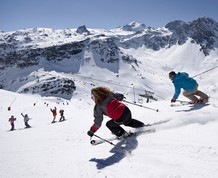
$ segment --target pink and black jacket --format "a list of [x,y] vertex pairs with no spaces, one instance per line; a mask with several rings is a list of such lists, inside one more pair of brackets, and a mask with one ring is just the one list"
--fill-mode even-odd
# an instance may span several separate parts
[[115,121],[119,119],[122,115],[126,107],[126,105],[121,102],[123,99],[123,94],[116,93],[112,93],[114,94],[108,96],[103,102],[97,105],[97,104],[95,105],[94,110],[94,123],[91,128],[92,131],[95,132],[101,127],[103,119],[103,115],[105,115],[109,117],[113,120]]

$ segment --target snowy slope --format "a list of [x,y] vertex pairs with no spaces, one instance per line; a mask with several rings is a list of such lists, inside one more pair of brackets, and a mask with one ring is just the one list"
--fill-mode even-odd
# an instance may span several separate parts
[[[130,139],[126,142],[122,142],[113,141],[113,143],[126,148],[132,150],[132,155],[127,154],[111,145],[106,143],[96,146],[91,146],[89,138],[86,134],[92,123],[93,117],[92,118],[93,103],[89,93],[77,94],[71,101],[54,98],[42,97],[35,95],[24,95],[0,90],[0,113],[1,117],[0,132],[1,145],[0,150],[0,177],[17,177],[15,178],[28,177],[85,177],[130,178],[135,177],[158,178],[172,177],[213,178],[218,176],[218,121],[217,116],[218,112],[217,91],[208,91],[211,96],[209,105],[202,108],[188,106],[170,107],[170,101],[160,101],[144,104],[144,106],[161,110],[159,112],[128,104],[134,117],[146,123],[153,123],[162,120],[166,120],[170,119],[170,121],[156,127],[156,132],[139,136],[135,138]],[[65,109],[66,122],[51,124],[52,116],[50,109],[56,106],[58,110]],[[105,123],[108,119],[106,116],[102,127],[96,134],[105,138],[111,137],[111,133],[106,128]],[[34,128],[28,129],[24,129],[24,124],[20,112],[27,113],[32,119],[29,123]],[[15,124],[16,130],[9,133],[10,125],[7,119],[12,115],[18,118]],[[12,111],[7,111],[10,105]],[[207,89],[212,86],[206,86]],[[127,131],[131,128],[125,128]]]

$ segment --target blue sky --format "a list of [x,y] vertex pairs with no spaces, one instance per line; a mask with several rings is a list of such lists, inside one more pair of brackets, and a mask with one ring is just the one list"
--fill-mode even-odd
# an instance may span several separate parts
[[210,17],[218,22],[218,0],[107,0],[109,1],[103,0],[0,0],[0,30],[7,31],[12,31],[20,29],[28,28],[41,27],[57,29],[72,28],[76,28],[79,26],[84,25],[88,28],[99,28],[110,29],[125,25],[133,21],[143,23],[147,26],[156,27],[162,27],[174,20],[182,20],[186,22],[189,22],[203,16]]

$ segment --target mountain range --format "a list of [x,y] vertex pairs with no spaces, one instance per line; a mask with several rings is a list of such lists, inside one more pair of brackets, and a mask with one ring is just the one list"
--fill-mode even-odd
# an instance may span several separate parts
[[[83,25],[75,29],[65,29],[57,30],[46,28],[37,28],[25,29],[9,32],[0,31],[0,89],[8,90],[13,92],[38,94],[42,96],[55,96],[67,99],[71,99],[79,90],[83,89],[88,91],[90,87],[108,82],[120,87],[132,88],[151,93],[158,92],[156,85],[166,85],[165,79],[169,70],[189,70],[193,75],[197,72],[201,72],[213,66],[217,65],[218,43],[218,23],[211,18],[206,17],[202,17],[190,22],[184,22],[180,20],[176,20],[168,23],[165,27],[153,28],[141,23],[135,22],[109,30],[103,29],[91,29]],[[197,66],[198,71],[192,71],[192,67],[193,59]],[[157,93],[166,96],[167,91]],[[158,76],[153,81],[154,75]],[[124,79],[128,73],[128,78]],[[107,76],[107,81],[105,81],[105,76]],[[180,60],[185,61],[181,64]]]

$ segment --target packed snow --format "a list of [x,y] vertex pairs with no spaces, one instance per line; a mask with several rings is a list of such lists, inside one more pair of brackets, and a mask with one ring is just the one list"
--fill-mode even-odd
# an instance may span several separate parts
[[[132,151],[130,154],[107,143],[95,146],[90,144],[90,139],[87,133],[92,123],[92,110],[94,104],[89,97],[83,99],[75,98],[70,101],[60,100],[53,98],[42,98],[39,96],[31,96],[13,93],[4,90],[0,90],[1,100],[1,107],[0,111],[1,115],[0,135],[1,141],[0,153],[1,157],[0,162],[1,167],[0,172],[0,177],[82,177],[86,178],[97,177],[117,178],[148,177],[148,178],[167,177],[173,178],[184,177],[200,178],[209,177],[213,178],[218,176],[218,121],[217,117],[218,113],[218,105],[217,98],[211,97],[209,103],[205,107],[197,106],[193,107],[189,105],[187,106],[170,107],[170,101],[158,101],[142,105],[154,109],[159,109],[159,112],[141,107],[129,104],[128,105],[132,112],[133,117],[150,124],[160,121],[170,120],[168,122],[159,125],[153,126],[157,131],[130,138],[126,141],[111,141],[116,145],[120,146]],[[66,121],[61,122],[51,123],[53,117],[50,108],[55,107],[59,110],[64,108]],[[106,139],[111,137],[111,134],[104,124],[96,134]],[[24,123],[21,113],[27,113],[31,119],[29,123],[33,128],[24,129]],[[14,131],[10,131],[10,126],[8,119],[13,114],[17,119]],[[130,128],[124,127],[128,130],[135,130]],[[104,123],[109,119],[105,117]],[[12,108],[9,112],[8,107]],[[57,121],[61,118],[58,116]]]

